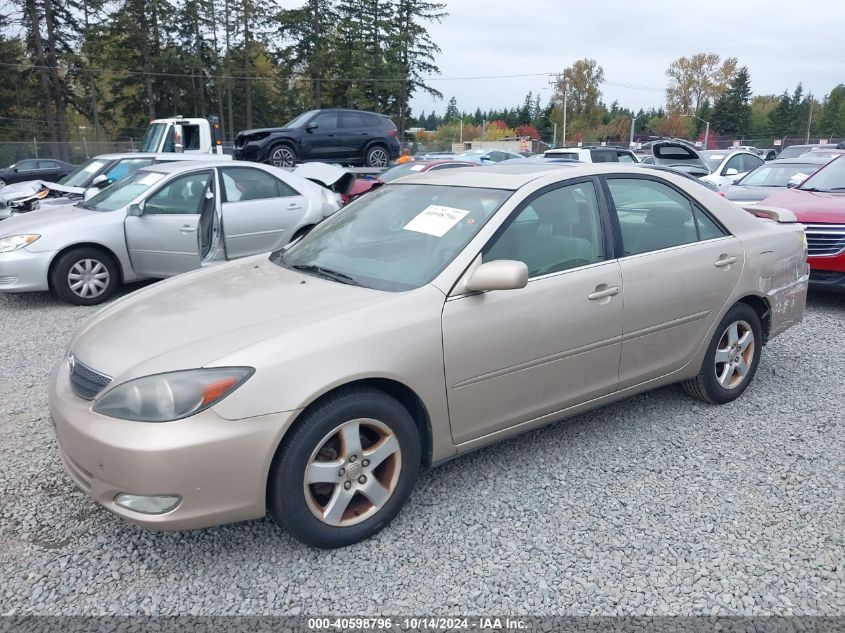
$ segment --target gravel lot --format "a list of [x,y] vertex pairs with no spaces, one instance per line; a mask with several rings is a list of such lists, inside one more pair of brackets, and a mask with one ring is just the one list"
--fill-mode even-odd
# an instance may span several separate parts
[[471,454],[422,475],[411,501],[395,522],[372,541],[338,551],[316,551],[297,544],[268,519],[180,534],[146,532],[117,519],[76,490],[62,470],[47,411],[45,381],[72,332],[94,309],[69,307],[45,294],[0,298],[0,614],[433,614],[466,613],[602,615],[721,614],[845,615],[845,298],[811,295],[805,323],[767,345],[755,382],[739,401],[722,407],[701,405],[672,388],[658,390]]

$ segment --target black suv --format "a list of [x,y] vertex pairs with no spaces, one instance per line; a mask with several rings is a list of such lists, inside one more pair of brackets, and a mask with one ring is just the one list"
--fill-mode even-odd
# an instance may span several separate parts
[[301,114],[281,128],[270,128],[242,131],[235,137],[234,154],[236,159],[270,163],[278,167],[291,167],[301,162],[322,161],[362,164],[372,167],[387,167],[390,161],[398,157],[400,148],[396,127],[388,117],[370,112],[355,110],[323,109],[308,111]]

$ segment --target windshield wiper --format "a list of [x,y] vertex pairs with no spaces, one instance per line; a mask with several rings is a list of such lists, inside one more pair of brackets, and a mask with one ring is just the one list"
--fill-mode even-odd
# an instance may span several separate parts
[[327,279],[350,285],[361,285],[350,276],[338,271],[315,265],[294,265],[290,268],[307,273],[312,273]]

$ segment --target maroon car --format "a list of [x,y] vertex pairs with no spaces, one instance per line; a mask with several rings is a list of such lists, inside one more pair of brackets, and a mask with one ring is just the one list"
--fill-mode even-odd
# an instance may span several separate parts
[[342,199],[347,203],[384,184],[408,175],[430,171],[462,167],[477,167],[477,164],[465,161],[447,159],[445,160],[423,161],[413,161],[400,164],[383,171],[379,176],[374,178],[358,179],[347,194]]
[[811,268],[810,287],[835,292],[845,292],[845,155],[835,159],[817,171],[798,186],[780,191],[762,201],[760,205],[781,207],[791,210],[805,227],[808,245],[808,262]]

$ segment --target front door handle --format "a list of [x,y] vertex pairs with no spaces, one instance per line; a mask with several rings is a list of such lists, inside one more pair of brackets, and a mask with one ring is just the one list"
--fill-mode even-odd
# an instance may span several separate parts
[[290,210],[298,210],[302,208],[302,205],[297,203],[292,203],[288,205],[287,209]]
[[738,258],[735,256],[726,256],[722,255],[714,264],[716,267],[721,268],[729,266],[737,262]]
[[178,230],[183,233],[192,233],[196,231],[196,227],[195,227],[188,225],[184,225]]
[[619,286],[611,286],[609,287],[605,284],[601,284],[596,287],[595,291],[587,295],[587,298],[592,301],[599,300],[617,295],[620,291]]

